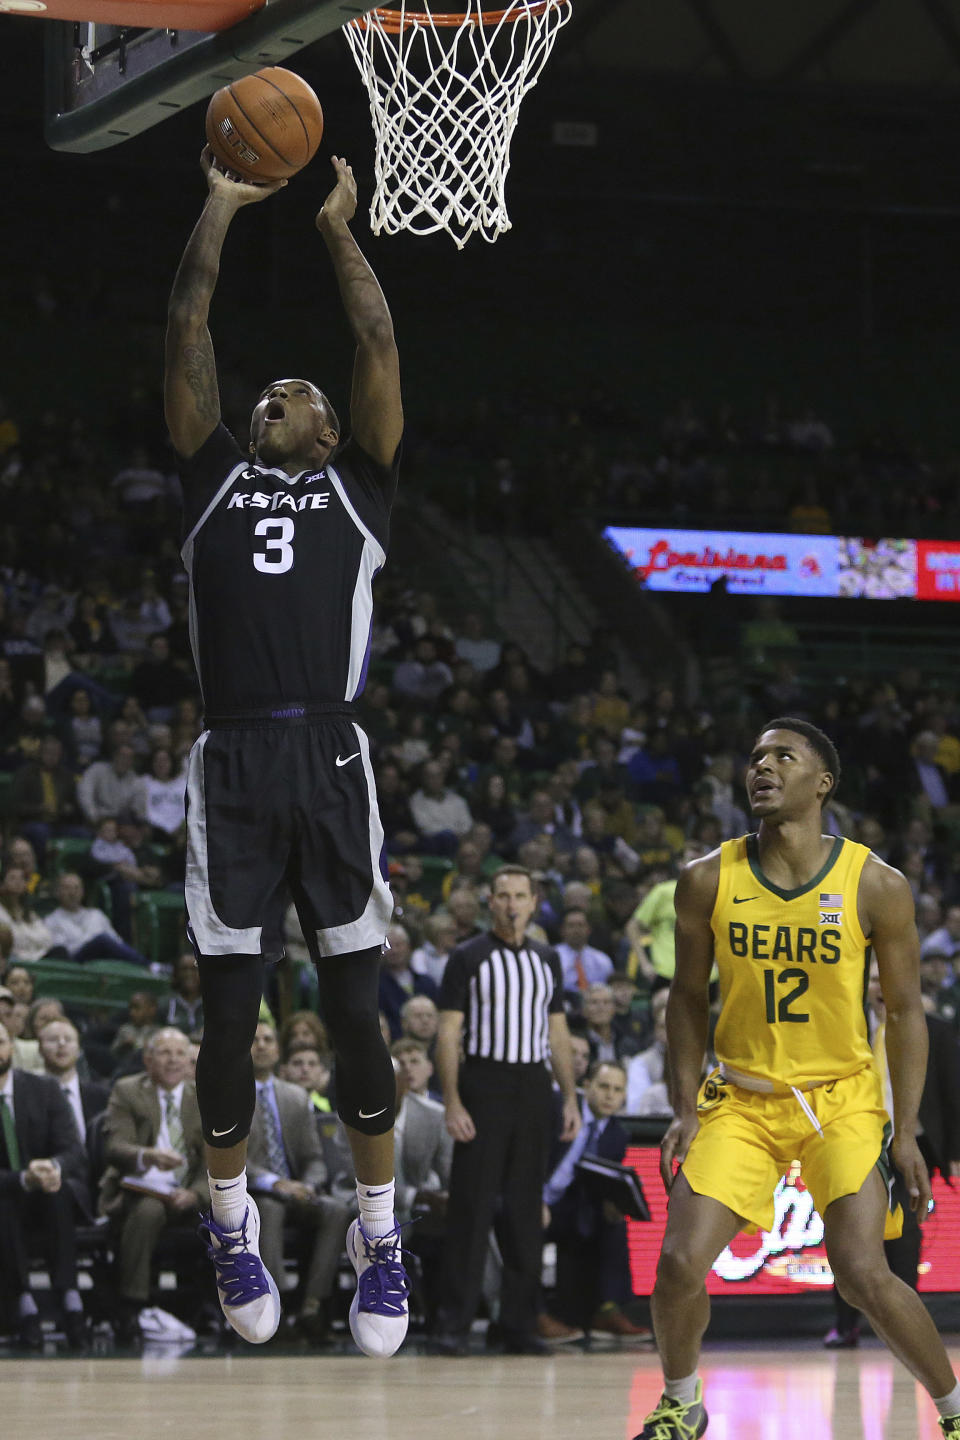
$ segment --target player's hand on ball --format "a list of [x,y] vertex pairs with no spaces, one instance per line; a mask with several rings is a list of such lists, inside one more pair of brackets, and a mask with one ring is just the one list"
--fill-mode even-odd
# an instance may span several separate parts
[[351,166],[341,157],[332,156],[332,161],[337,177],[336,184],[324,204],[316,219],[318,229],[325,220],[330,221],[338,220],[348,223],[355,215],[357,204],[357,187]]
[[700,1127],[699,1118],[694,1114],[689,1116],[677,1116],[671,1123],[661,1143],[660,1170],[662,1180],[667,1193],[671,1190],[675,1176],[674,1163],[681,1164],[685,1160],[691,1143]]
[[260,201],[272,195],[288,184],[285,179],[270,183],[255,184],[242,180],[231,172],[224,170],[209,145],[203,149],[201,157],[201,166],[204,172],[210,192],[222,196],[230,201],[231,205],[235,208]]

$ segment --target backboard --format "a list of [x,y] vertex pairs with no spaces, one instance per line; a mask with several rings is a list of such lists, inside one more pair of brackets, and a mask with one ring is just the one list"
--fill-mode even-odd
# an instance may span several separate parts
[[[46,20],[46,140],[53,149],[87,153],[117,144],[206,97],[230,81],[268,65],[284,64],[298,51],[373,8],[372,0],[266,0],[232,7],[248,17],[212,34],[169,26],[149,28],[52,19]],[[191,1],[135,0],[126,8],[140,19],[154,3],[157,15],[170,11],[214,14],[218,21],[230,7],[226,0]],[[122,0],[111,0],[112,10],[126,9]]]

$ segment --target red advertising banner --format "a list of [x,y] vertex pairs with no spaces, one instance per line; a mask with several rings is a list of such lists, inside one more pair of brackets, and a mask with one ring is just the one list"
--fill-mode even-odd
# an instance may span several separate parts
[[[773,1231],[739,1236],[718,1260],[706,1283],[711,1295],[783,1295],[829,1290],[834,1282],[823,1242],[823,1224],[799,1176],[781,1182],[776,1194],[776,1223]],[[934,1209],[924,1222],[919,1285],[920,1292],[960,1291],[960,1185],[949,1186],[937,1175],[933,1185]],[[653,1289],[660,1246],[666,1223],[667,1202],[659,1174],[659,1149],[649,1146],[630,1146],[625,1159],[640,1175],[652,1222],[627,1221],[632,1287],[637,1295],[648,1296]]]
[[960,600],[960,542],[917,540],[917,599],[952,601]]

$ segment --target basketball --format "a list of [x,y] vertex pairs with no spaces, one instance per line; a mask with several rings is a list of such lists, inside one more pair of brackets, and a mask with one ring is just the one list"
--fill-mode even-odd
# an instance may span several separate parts
[[323,133],[323,111],[314,90],[301,78],[283,67],[269,67],[225,85],[212,96],[206,114],[206,137],[221,166],[252,182],[272,182],[289,178],[303,168],[314,156]]

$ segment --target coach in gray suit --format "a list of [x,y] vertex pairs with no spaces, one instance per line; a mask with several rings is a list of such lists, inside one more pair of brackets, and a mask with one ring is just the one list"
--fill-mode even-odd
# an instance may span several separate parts
[[[122,1312],[120,1319],[124,1331],[149,1298],[151,1260],[159,1237],[167,1225],[195,1222],[198,1211],[209,1207],[209,1193],[195,1083],[186,1079],[190,1057],[187,1037],[178,1029],[162,1028],[147,1039],[142,1052],[147,1073],[120,1078],[112,1087],[104,1123],[104,1148],[108,1165],[100,1184],[99,1213],[120,1219],[119,1269]],[[138,1193],[128,1185],[152,1187],[154,1193]],[[197,1240],[198,1260],[203,1251]]]
[[399,1104],[395,1129],[396,1209],[397,1220],[402,1223],[416,1216],[419,1222],[404,1233],[404,1247],[419,1258],[419,1283],[415,1282],[415,1292],[422,1308],[428,1332],[433,1332],[441,1296],[442,1268],[446,1211],[453,1147],[453,1141],[446,1128],[444,1106],[428,1096],[405,1091]]
[[292,1226],[313,1233],[297,1322],[298,1329],[311,1341],[322,1344],[328,1337],[328,1307],[352,1214],[350,1207],[323,1191],[328,1180],[312,1106],[302,1087],[274,1077],[280,1051],[274,1027],[262,1022],[257,1027],[251,1051],[257,1090],[256,1106],[250,1130],[247,1160],[248,1185],[255,1194],[260,1214],[260,1252],[268,1272],[277,1278],[282,1294],[284,1226]]
[[407,1091],[399,1107],[395,1129],[396,1201],[397,1220],[402,1223],[410,1219],[415,1210],[443,1219],[452,1159],[453,1141],[446,1129],[444,1106],[430,1097]]

